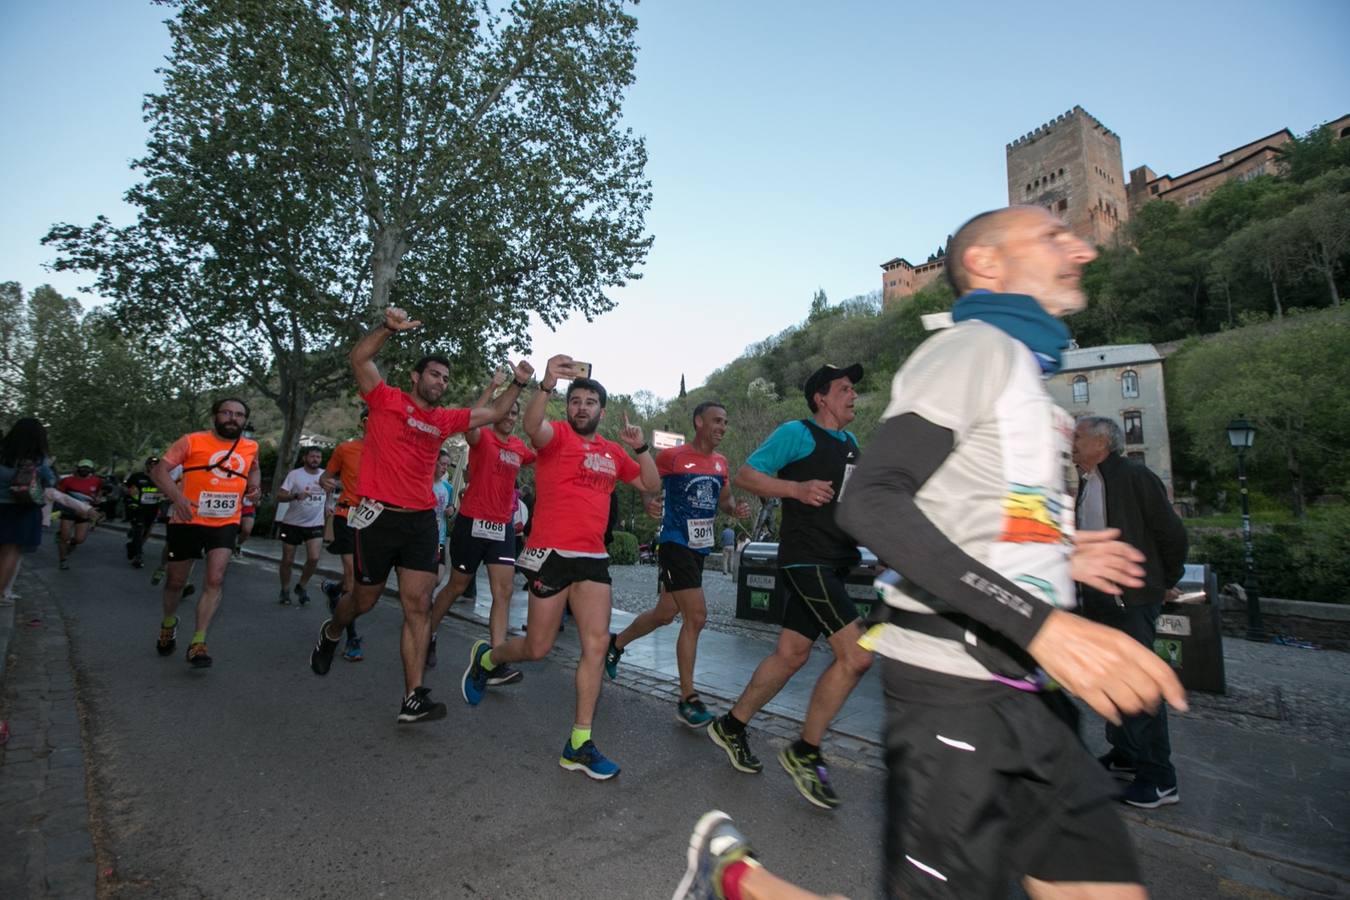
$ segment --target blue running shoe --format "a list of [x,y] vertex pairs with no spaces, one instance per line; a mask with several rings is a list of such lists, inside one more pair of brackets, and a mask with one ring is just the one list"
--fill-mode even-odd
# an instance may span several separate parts
[[462,694],[466,702],[471,706],[475,706],[479,704],[487,689],[487,672],[481,667],[481,659],[491,648],[486,640],[477,640],[471,648],[469,664],[462,678]]
[[562,768],[573,771],[582,771],[591,778],[597,780],[607,780],[619,774],[620,770],[619,766],[604,756],[597,748],[592,740],[585,741],[581,747],[576,749],[572,748],[570,738],[565,745],[558,763]]
[[346,641],[343,658],[350,662],[358,662],[362,661],[364,657],[361,638],[349,636]]
[[746,859],[756,859],[756,854],[744,837],[724,812],[714,810],[702,815],[689,840],[687,869],[673,896],[673,900],[705,900],[722,896],[723,876],[728,866]]

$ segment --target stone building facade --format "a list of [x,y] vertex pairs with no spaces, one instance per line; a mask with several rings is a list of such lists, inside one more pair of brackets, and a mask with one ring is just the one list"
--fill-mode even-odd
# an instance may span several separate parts
[[1064,219],[1074,233],[1098,246],[1111,243],[1117,230],[1128,217],[1120,138],[1078,105],[1006,146],[1008,203],[1042,206]]
[[888,308],[903,298],[911,296],[925,286],[943,275],[945,268],[945,257],[937,255],[917,267],[899,256],[882,264],[883,276],[882,302],[884,308]]
[[[1126,190],[1130,211],[1136,210],[1152,200],[1159,199],[1187,206],[1200,202],[1221,184],[1234,180],[1246,180],[1268,174],[1276,174],[1276,162],[1281,148],[1295,137],[1287,127],[1276,132],[1221,154],[1216,161],[1176,176],[1166,175],[1158,176],[1146,165],[1131,170]],[[1350,114],[1328,123],[1337,138],[1350,137]]]
[[1047,389],[1056,402],[1076,418],[1091,414],[1112,418],[1121,426],[1125,436],[1125,455],[1146,465],[1162,479],[1171,498],[1173,494],[1171,451],[1165,393],[1163,357],[1152,344],[1102,346],[1069,350],[1064,353],[1062,370],[1046,381]]

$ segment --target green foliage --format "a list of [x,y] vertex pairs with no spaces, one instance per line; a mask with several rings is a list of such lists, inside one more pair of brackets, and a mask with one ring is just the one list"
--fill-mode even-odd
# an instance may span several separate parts
[[1225,424],[1243,415],[1259,429],[1254,446],[1246,456],[1249,476],[1258,485],[1287,497],[1294,514],[1302,515],[1305,497],[1328,491],[1350,480],[1350,422],[1343,413],[1350,408],[1350,317],[1329,311],[1287,319],[1284,324],[1243,329],[1188,344],[1168,360],[1168,407],[1171,422],[1187,436],[1186,451],[1195,469],[1209,476],[1229,477],[1235,467],[1234,454],[1226,442]]
[[612,535],[612,539],[607,548],[612,564],[621,565],[631,565],[636,564],[638,557],[639,540],[634,534],[624,531],[615,530]]
[[169,25],[172,47],[164,69],[164,90],[147,98],[148,152],[134,164],[143,178],[126,195],[139,212],[136,223],[120,228],[101,217],[88,226],[57,224],[46,238],[59,252],[56,268],[91,272],[97,292],[112,299],[120,325],[131,333],[169,335],[180,355],[212,366],[215,378],[248,386],[273,402],[283,416],[282,455],[293,452],[310,406],[350,389],[347,351],[379,308],[404,304],[426,328],[389,346],[384,364],[435,349],[476,370],[503,357],[507,347],[525,347],[532,314],[551,326],[576,313],[590,318],[613,307],[606,291],[635,277],[650,245],[643,221],[651,198],[643,141],[622,124],[622,101],[634,78],[636,21],[620,0],[535,0],[519,3],[359,0],[335,4],[321,0],[181,0]]
[[[1350,603],[1350,509],[1343,508],[1319,512],[1303,521],[1256,528],[1253,533],[1253,563],[1259,592],[1263,596],[1331,603]],[[1190,561],[1209,563],[1218,573],[1220,584],[1243,581],[1245,567],[1241,532],[1234,529],[1191,528]]]

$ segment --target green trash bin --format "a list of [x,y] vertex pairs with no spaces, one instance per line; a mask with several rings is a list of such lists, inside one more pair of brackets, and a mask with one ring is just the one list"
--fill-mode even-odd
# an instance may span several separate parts
[[1187,564],[1182,580],[1176,585],[1183,594],[1203,592],[1204,597],[1193,602],[1170,602],[1164,604],[1157,620],[1154,651],[1175,670],[1186,689],[1222,694],[1226,692],[1226,676],[1223,652],[1220,608],[1217,602],[1217,578],[1208,565]]

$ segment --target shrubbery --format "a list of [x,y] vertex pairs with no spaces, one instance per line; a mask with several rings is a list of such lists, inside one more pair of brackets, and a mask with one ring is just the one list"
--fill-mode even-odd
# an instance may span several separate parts
[[[1350,604],[1350,508],[1313,512],[1306,520],[1260,528],[1253,532],[1254,567],[1259,593],[1264,596],[1286,599]],[[1220,584],[1243,581],[1244,567],[1241,530],[1192,528],[1190,562],[1210,564],[1217,572]]]
[[607,548],[611,564],[624,565],[636,564],[638,560],[638,538],[633,534],[628,532],[615,530],[612,534],[612,539]]

